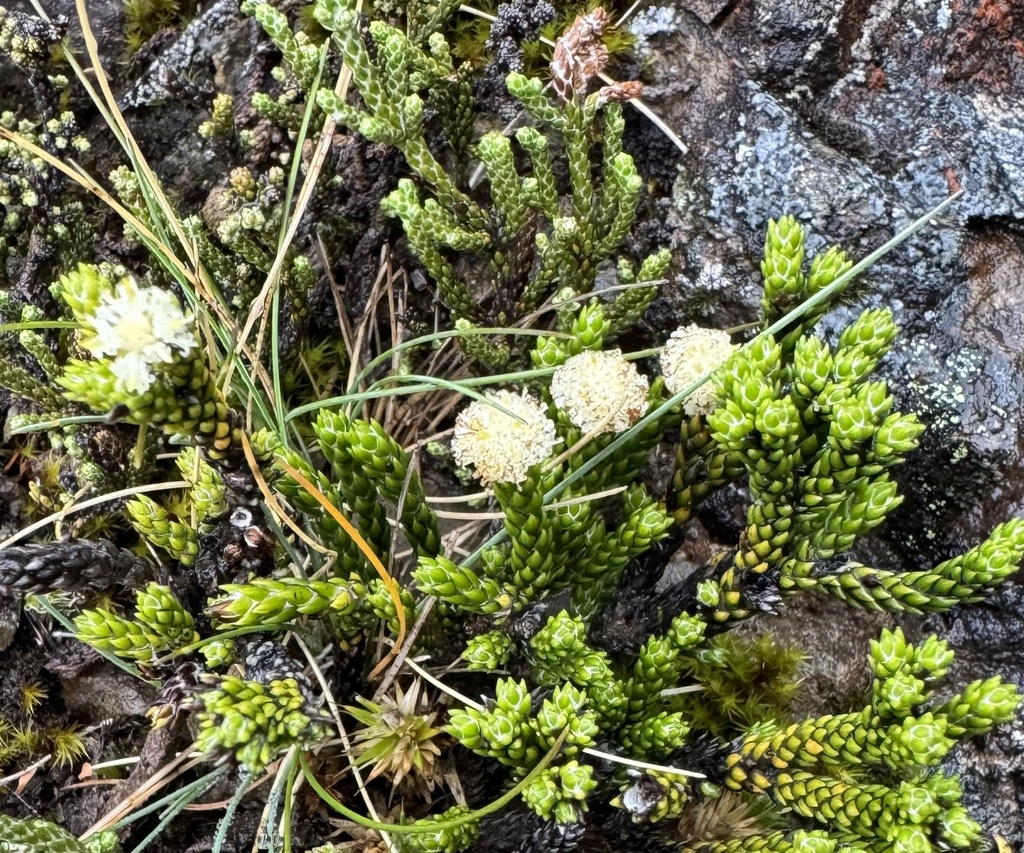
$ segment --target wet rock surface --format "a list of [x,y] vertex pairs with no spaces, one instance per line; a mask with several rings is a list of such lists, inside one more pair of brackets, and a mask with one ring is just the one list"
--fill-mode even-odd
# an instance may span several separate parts
[[[825,334],[834,333],[866,307],[888,305],[904,331],[883,367],[901,410],[918,412],[929,428],[918,452],[898,474],[905,503],[857,556],[877,564],[923,568],[981,541],[996,524],[1024,511],[1024,377],[1024,9],[1001,0],[967,4],[945,0],[787,3],[765,0],[732,5],[696,1],[674,6],[650,6],[632,24],[650,83],[644,97],[686,144],[674,188],[673,244],[680,274],[648,321],[668,324],[680,318],[716,325],[736,324],[756,317],[759,261],[766,219],[792,212],[810,231],[809,255],[837,243],[858,260],[958,189],[965,195],[941,217],[875,266],[824,320]],[[917,619],[871,618],[832,603],[791,604],[784,619],[757,620],[801,643],[810,653],[805,712],[821,713],[837,707],[844,683],[857,683],[868,640],[886,620],[914,629]],[[961,684],[994,673],[1023,684],[1021,643],[1024,602],[1020,585],[1009,585],[987,603],[963,608],[923,625],[949,637],[957,652]],[[1015,845],[1024,841],[1023,727],[1019,721],[990,738],[961,746],[948,769],[963,772],[971,810]]]

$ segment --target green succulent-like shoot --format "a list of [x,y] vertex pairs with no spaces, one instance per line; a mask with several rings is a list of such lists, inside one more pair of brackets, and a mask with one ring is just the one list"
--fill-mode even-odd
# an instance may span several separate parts
[[306,699],[294,678],[276,680],[267,685],[229,675],[222,678],[216,687],[198,696],[204,709],[197,714],[199,733],[195,743],[196,749],[204,753],[231,753],[239,763],[254,773],[266,768],[279,754],[293,745],[310,743],[325,735],[326,728],[307,708]]
[[[107,830],[95,834],[85,841],[81,841],[66,830],[49,821],[39,818],[15,818],[11,816],[0,814],[0,836],[11,853],[121,853],[121,847],[115,832]],[[0,10],[0,22],[4,11]]]
[[531,717],[532,701],[525,682],[506,679],[497,682],[493,708],[485,711],[469,708],[452,711],[446,730],[466,747],[481,755],[492,757],[513,769],[518,777],[524,778],[567,727],[568,733],[563,745],[563,753],[568,759],[577,756],[582,748],[592,746],[599,732],[594,712],[586,709],[588,701],[586,693],[567,683],[556,688],[550,698],[543,701],[536,715]]
[[[507,79],[508,89],[541,124],[517,130],[514,140],[497,132],[484,133],[474,150],[488,179],[490,206],[482,207],[458,186],[427,147],[423,134],[424,99],[441,113],[447,136],[457,151],[466,150],[471,127],[471,97],[442,37],[434,33],[425,49],[393,27],[375,21],[370,28],[377,56],[359,39],[353,6],[342,0],[319,0],[314,15],[328,31],[351,69],[366,111],[354,108],[325,88],[316,94],[319,105],[339,121],[371,139],[399,147],[413,170],[430,186],[431,196],[423,198],[412,181],[404,181],[381,205],[387,214],[401,219],[411,247],[438,286],[441,298],[457,319],[480,325],[504,325],[536,309],[559,283],[577,294],[592,291],[598,266],[620,246],[634,220],[642,183],[631,157],[620,147],[624,126],[620,102],[640,92],[638,83],[608,87],[581,101],[574,97],[557,103],[546,96],[541,82],[513,72]],[[660,251],[642,264],[638,286],[629,288],[608,306],[608,325],[618,333],[634,324],[657,293],[656,279],[665,273],[669,254]],[[465,338],[464,352],[494,366],[510,359],[509,347],[475,336]],[[551,154],[554,134],[563,137],[572,196],[561,203]],[[530,174],[521,174],[516,166],[515,147],[525,152],[530,162]],[[471,258],[472,272],[456,271],[455,252]],[[596,176],[591,156],[600,140],[602,154]],[[591,76],[601,63],[579,62]],[[637,284],[637,271],[629,270],[625,284]]]
[[471,670],[490,671],[502,668],[509,660],[514,649],[513,641],[506,633],[496,630],[471,638],[461,656]]
[[[999,527],[987,543],[928,572],[900,572],[866,567],[843,556],[860,536],[878,526],[901,501],[888,472],[915,449],[923,427],[914,416],[893,412],[886,384],[869,377],[896,337],[891,311],[881,309],[866,311],[842,333],[834,349],[806,335],[777,340],[766,334],[735,355],[723,368],[719,408],[706,419],[719,456],[713,480],[687,496],[687,518],[695,496],[699,498],[732,460],[743,462],[751,498],[743,540],[732,561],[722,561],[715,589],[707,588],[703,594],[715,621],[743,618],[758,608],[772,609],[774,602],[747,593],[749,576],[777,570],[782,590],[821,589],[863,608],[918,611],[946,609],[957,602],[973,600],[1014,569],[1024,554],[1024,522],[1014,521]],[[790,288],[805,286],[795,264],[803,255],[795,237],[776,230],[770,238],[778,254],[766,273],[766,292],[776,301]],[[698,420],[686,428],[687,441],[701,460],[712,458]],[[685,458],[675,482],[689,488]]]
[[[365,509],[376,520],[383,509],[380,502],[385,499],[400,508],[399,518],[406,536],[419,554],[434,556],[441,550],[436,516],[429,506],[418,473],[412,469],[412,457],[375,421],[351,420],[335,412],[321,410],[314,427],[322,451],[332,466],[332,470],[344,496],[362,515]],[[387,540],[382,531],[379,538]]]
[[962,694],[955,696],[934,710],[935,714],[947,718],[946,730],[954,737],[970,737],[986,733],[995,725],[1008,722],[1012,719],[1021,701],[1021,696],[1016,685],[1004,683],[998,676],[970,683]]
[[[295,507],[304,514],[324,545],[336,551],[343,567],[362,576],[372,571],[358,545],[330,514],[325,512],[317,500],[279,466],[282,462],[300,473],[316,487],[333,506],[342,509],[346,504],[337,485],[324,474],[314,468],[304,456],[283,446],[278,437],[271,430],[260,430],[250,437],[254,452],[261,460],[269,461],[274,470],[268,472],[268,479],[272,480],[276,489]],[[373,533],[386,530],[386,517],[382,519],[379,505],[371,502],[365,508],[375,526],[371,532],[362,517],[357,521],[360,532],[368,541],[374,542]]]
[[192,565],[199,553],[199,544],[197,532],[191,525],[173,519],[169,511],[145,495],[139,495],[125,503],[133,527],[145,540],[155,547],[163,549],[184,566]]
[[198,347],[191,316],[185,313],[171,293],[152,288],[142,288],[129,276],[113,281],[97,268],[82,264],[73,272],[65,275],[52,287],[55,296],[65,303],[82,328],[78,335],[79,344],[95,356],[89,361],[70,359],[58,380],[68,397],[101,412],[114,414],[133,424],[159,426],[166,434],[183,435],[195,440],[215,459],[224,459],[239,437],[226,402]]
[[320,61],[320,48],[310,42],[309,38],[303,31],[293,32],[285,15],[269,3],[246,0],[241,4],[241,11],[254,17],[281,53],[288,68],[302,88],[308,90],[312,85],[317,73]]
[[317,21],[332,34],[333,40],[352,72],[353,79],[366,107],[366,112],[361,112],[347,104],[328,89],[322,89],[316,94],[318,104],[338,121],[356,130],[371,140],[395,145],[403,151],[410,166],[434,187],[442,204],[450,210],[457,205],[466,211],[469,218],[483,224],[478,207],[459,190],[429,150],[423,137],[423,103],[417,91],[443,80],[455,70],[438,53],[428,54],[414,44],[401,32],[380,22],[374,22],[370,30],[378,52],[377,62],[373,61],[359,34],[356,10],[343,0],[319,0],[314,12]]
[[484,614],[506,614],[513,608],[517,600],[517,591],[510,584],[502,584],[490,578],[479,575],[473,569],[458,565],[441,556],[434,558],[420,557],[417,568],[412,574],[420,591],[427,595],[433,595],[462,610]]
[[218,471],[206,462],[194,448],[185,448],[174,461],[184,480],[190,481],[189,497],[191,508],[195,512],[197,523],[197,533],[201,535],[212,532],[217,519],[228,511],[226,486]]
[[218,93],[214,98],[211,109],[211,118],[200,125],[198,131],[199,135],[204,138],[230,138],[234,132],[234,100],[231,94],[225,93]]
[[[1002,683],[998,677],[970,684],[964,692],[939,705],[933,703],[934,685],[947,670],[953,656],[944,643],[932,637],[916,648],[898,631],[885,630],[871,648],[868,662],[873,672],[872,703],[859,712],[809,719],[786,727],[762,726],[735,742],[726,761],[728,787],[766,793],[780,805],[832,827],[839,832],[888,841],[898,836],[911,845],[919,829],[941,837],[951,846],[970,846],[979,830],[960,805],[960,789],[954,780],[924,770],[939,763],[960,737],[982,734],[1013,717],[1021,698],[1015,686]],[[835,777],[836,767],[878,768],[878,783],[865,773],[858,773],[855,784]],[[905,780],[892,787],[892,778]]]
[[574,760],[555,768],[546,768],[525,788],[522,795],[524,803],[543,819],[554,820],[558,823],[573,823],[579,821],[581,811],[586,810],[586,800],[590,792],[597,786],[597,782],[592,778],[593,768]]
[[[440,828],[433,832],[421,832],[396,836],[396,841],[402,853],[456,853],[469,847],[477,836],[479,827],[477,821],[468,821],[457,825]],[[442,813],[416,821],[412,825],[425,828],[461,818],[470,813],[467,806],[456,805]]]
[[987,540],[964,554],[946,561],[930,570],[900,571],[869,567],[852,560],[844,560],[820,565],[799,561],[787,564],[781,582],[784,588],[813,588],[828,592],[858,606],[873,610],[902,610],[914,613],[948,610],[958,604],[976,602],[1000,582],[1017,571],[1024,556],[1024,519],[1014,519],[997,526]]
[[340,579],[313,581],[296,578],[254,578],[247,584],[225,584],[220,587],[227,595],[213,601],[208,608],[211,617],[221,624],[242,627],[256,626],[268,629],[280,627],[303,616],[317,616],[332,613],[342,616],[355,610],[359,600],[351,584]]
[[229,665],[235,658],[236,647],[233,639],[214,639],[203,643],[199,651],[205,661],[208,669],[217,669]]
[[[568,314],[563,321],[559,321],[560,330],[570,335],[570,338],[539,336],[531,357],[535,367],[541,368],[561,366],[569,358],[585,351],[597,351],[603,349],[605,337],[610,335],[611,327],[605,317],[605,307],[597,302],[581,306],[577,312]],[[570,305],[576,305],[572,300],[573,292],[567,288],[556,295],[556,301],[560,296]]]
[[625,719],[627,700],[624,684],[615,677],[607,653],[591,649],[586,643],[587,627],[580,617],[571,617],[565,610],[556,616],[551,617],[529,642],[535,664],[534,677],[539,684],[549,685],[567,681],[586,690],[592,706],[597,713],[599,723],[604,730],[612,730]]
[[642,723],[646,718],[647,712],[661,701],[661,691],[677,685],[685,662],[682,656],[703,640],[706,625],[700,618],[684,613],[674,619],[665,635],[650,637],[641,648],[634,666],[632,676],[627,683],[627,691],[629,698],[628,719],[636,723]]
[[154,662],[159,655],[177,650],[198,640],[191,616],[167,587],[151,582],[144,591],[138,592],[135,619],[129,620],[103,609],[85,610],[75,617],[76,636],[83,642],[102,651],[109,651],[120,657],[148,664]]
[[[762,315],[767,325],[773,323],[789,311],[822,290],[853,265],[837,246],[813,258],[809,272],[804,269],[805,255],[805,235],[802,227],[793,216],[785,216],[777,221],[770,219],[767,230],[763,260],[761,267],[764,280],[764,291],[762,299]],[[790,350],[805,331],[814,326],[828,306],[823,304],[809,312],[782,339],[783,350]]]

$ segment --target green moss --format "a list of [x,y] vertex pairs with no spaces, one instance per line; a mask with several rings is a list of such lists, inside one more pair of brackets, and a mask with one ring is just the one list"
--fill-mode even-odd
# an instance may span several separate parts
[[799,692],[799,667],[805,656],[799,648],[780,644],[768,632],[753,636],[732,632],[717,636],[695,654],[683,660],[684,671],[703,687],[700,692],[680,695],[677,706],[696,728],[712,732],[726,739],[765,719],[788,720],[790,703]]
[[125,18],[125,55],[128,60],[157,33],[164,28],[181,26],[194,15],[198,5],[197,0],[122,0]]

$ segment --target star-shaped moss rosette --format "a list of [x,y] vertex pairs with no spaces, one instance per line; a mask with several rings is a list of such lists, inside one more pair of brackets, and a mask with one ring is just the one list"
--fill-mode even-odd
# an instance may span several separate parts
[[183,309],[175,296],[159,288],[143,286],[123,272],[82,264],[74,271],[61,277],[51,288],[81,326],[76,343],[93,358],[69,360],[57,382],[64,387],[68,398],[131,423],[156,426],[166,433],[190,437],[205,448],[212,458],[222,458],[237,437],[230,411],[202,354],[196,334],[194,316]]

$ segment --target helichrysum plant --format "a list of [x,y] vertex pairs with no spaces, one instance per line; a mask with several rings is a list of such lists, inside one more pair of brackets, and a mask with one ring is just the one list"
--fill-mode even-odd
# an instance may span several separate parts
[[[918,612],[947,609],[959,601],[972,601],[1015,570],[1024,551],[1024,519],[998,526],[987,541],[966,554],[926,571],[911,572],[864,567],[848,555],[857,538],[878,526],[901,501],[889,471],[907,459],[925,428],[914,415],[896,412],[886,382],[871,379],[875,368],[893,344],[898,332],[889,309],[870,309],[842,331],[834,348],[812,335],[790,331],[778,336],[762,335],[730,357],[711,380],[720,387],[715,411],[684,421],[676,478],[676,520],[685,521],[708,491],[742,475],[751,496],[746,525],[739,548],[708,566],[693,591],[700,606],[718,623],[777,608],[780,590],[819,589],[865,608]],[[770,224],[765,249],[765,321],[778,317],[793,302],[810,298],[848,268],[848,261],[836,248],[814,259],[804,272],[804,231],[791,216]]]
[[[329,30],[352,72],[365,109],[358,109],[324,88],[317,95],[318,103],[338,120],[371,139],[399,147],[410,166],[431,188],[425,199],[411,180],[404,180],[384,202],[384,211],[401,219],[412,250],[436,282],[442,301],[449,307],[461,330],[471,331],[474,325],[510,325],[535,309],[559,287],[571,295],[592,292],[598,268],[624,241],[635,215],[642,184],[631,157],[622,150],[623,119],[620,104],[641,93],[640,83],[615,84],[588,95],[587,88],[608,59],[599,38],[608,18],[601,7],[578,19],[561,38],[551,67],[556,97],[548,97],[540,80],[514,72],[508,78],[508,90],[523,106],[536,126],[520,127],[513,140],[498,132],[486,133],[474,147],[488,177],[489,202],[478,200],[479,193],[460,186],[427,145],[424,133],[424,110],[438,101],[449,137],[461,138],[463,131],[455,130],[472,96],[458,86],[459,75],[443,37],[435,33],[422,47],[397,29],[375,21],[369,28],[377,52],[374,59],[357,34],[355,8],[344,0],[322,0],[316,6],[316,19]],[[619,332],[635,323],[657,291],[653,283],[667,268],[667,252],[648,257],[639,273],[626,262],[619,269],[623,284],[640,284],[625,291],[606,308],[609,325]],[[470,336],[462,342],[467,353],[495,365],[510,359],[508,344]],[[556,136],[564,143],[571,192],[564,201],[556,184],[553,151]],[[456,271],[454,253],[476,259],[471,272]],[[515,166],[517,148],[529,158],[531,173],[522,176]],[[597,171],[591,163],[597,151],[601,152]]]
[[[868,608],[923,613],[978,599],[1015,569],[1024,554],[1024,520],[1004,523],[984,543],[929,570],[875,569],[850,557],[859,537],[880,525],[900,501],[890,472],[914,450],[924,426],[900,412],[875,372],[898,332],[890,311],[867,310],[829,343],[811,333],[826,304],[744,345],[726,331],[687,326],[671,334],[653,368],[612,345],[648,307],[671,258],[666,250],[615,266],[620,289],[612,300],[591,295],[633,225],[643,183],[623,145],[623,103],[641,94],[638,82],[600,87],[608,14],[600,7],[579,15],[554,46],[550,87],[519,72],[507,75],[506,88],[525,115],[517,130],[479,135],[470,63],[459,63],[439,29],[455,3],[410,6],[407,29],[361,19],[350,0],[317,0],[310,12],[331,35],[325,49],[268,2],[244,3],[282,56],[273,94],[257,93],[251,104],[258,116],[297,132],[308,108],[313,133],[330,117],[352,132],[401,152],[413,177],[398,181],[382,203],[437,288],[465,354],[490,367],[514,361],[536,368],[528,377],[487,391],[455,416],[450,457],[482,486],[500,514],[489,540],[470,556],[445,542],[414,454],[362,410],[323,405],[313,418],[288,418],[290,433],[261,429],[247,437],[262,480],[292,524],[276,539],[262,528],[254,490],[238,486],[241,433],[198,332],[209,327],[170,290],[109,264],[93,265],[68,217],[52,216],[53,243],[69,253],[51,293],[76,326],[57,335],[22,329],[15,359],[0,359],[0,383],[31,403],[37,419],[80,403],[102,416],[142,427],[137,471],[153,472],[158,437],[189,445],[174,461],[186,490],[156,499],[136,494],[125,515],[170,580],[139,589],[129,613],[94,598],[74,618],[76,637],[161,681],[150,718],[169,727],[191,713],[196,750],[251,774],[266,772],[284,753],[320,749],[318,761],[340,780],[354,763],[372,786],[389,781],[415,831],[392,836],[399,849],[453,853],[470,845],[479,828],[478,797],[426,817],[456,746],[501,769],[501,784],[521,787],[522,814],[542,824],[529,842],[542,849],[569,846],[614,806],[632,821],[672,826],[693,809],[736,817],[737,838],[692,849],[830,853],[841,848],[926,853],[973,846],[981,830],[962,806],[959,784],[936,769],[954,744],[1012,718],[1018,691],[997,678],[976,681],[957,693],[939,692],[953,653],[936,637],[911,645],[899,630],[885,631],[870,650],[871,690],[860,710],[793,721],[784,701],[796,686],[794,654],[745,643],[726,631],[754,613],[781,610],[784,594],[816,589]],[[203,211],[180,225],[226,305],[245,311],[272,268],[280,273],[275,359],[289,362],[317,275],[310,261],[291,247],[279,258],[292,192],[284,168],[233,168]],[[14,546],[0,554],[0,585],[7,594],[109,594],[126,576],[153,577],[149,563],[111,542],[81,539]],[[684,526],[713,491],[734,482],[750,497],[741,537],[642,612],[628,599],[639,574],[660,572]],[[851,265],[838,247],[808,259],[803,229],[789,216],[769,224],[762,265],[764,327],[835,282]],[[421,650],[457,661],[484,695],[445,709],[395,666],[389,686],[371,699],[357,670],[381,651],[412,662]],[[0,203],[46,215],[51,176],[6,144],[0,146]],[[335,690],[357,680],[348,752],[331,743],[318,689],[284,643],[300,639]],[[61,35],[55,28],[0,9],[0,48],[37,75]],[[248,105],[221,94],[201,132],[214,145],[252,151],[256,133],[235,127]],[[41,821],[0,822],[0,838],[80,852],[84,846]],[[56,149],[81,148],[73,117],[51,109],[45,122],[18,129]],[[122,204],[146,227],[155,227],[140,176],[120,168],[109,179]],[[667,497],[645,483],[652,450],[667,438],[678,445]],[[747,688],[719,672],[746,653],[752,665],[775,659],[774,677]],[[549,308],[553,317],[543,337],[490,338],[483,327],[527,325]],[[0,290],[0,322],[45,320],[42,309]],[[27,726],[1,718],[0,754],[22,760]],[[341,56],[355,84],[347,100],[316,82]],[[3,245],[24,248],[27,219],[15,210],[0,225]],[[83,743],[54,735],[44,743],[58,761],[74,759]],[[339,346],[328,340],[302,350],[308,364],[324,363]],[[32,681],[20,692],[23,710],[38,707],[46,691]],[[86,442],[75,424],[61,435],[70,455]],[[602,622],[624,616],[639,626],[614,633]],[[755,800],[774,809],[774,824],[759,823]],[[696,785],[683,772],[692,762],[709,778]]]
[[232,753],[240,765],[253,773],[262,770],[282,752],[293,745],[314,742],[325,735],[324,725],[315,710],[309,708],[307,698],[294,679],[274,680],[266,684],[229,675],[219,680],[215,688],[199,695],[202,708],[198,715],[199,733],[195,745],[201,752],[218,753]]
[[1021,700],[1017,688],[996,678],[973,682],[961,693],[939,702],[935,692],[955,656],[946,643],[933,636],[914,647],[899,630],[885,630],[872,644],[868,662],[873,674],[871,703],[861,711],[806,720],[786,727],[761,726],[731,744],[726,785],[768,795],[783,807],[832,829],[855,848],[884,843],[897,851],[971,847],[980,838],[981,830],[960,802],[961,790],[957,781],[934,769],[959,738],[979,735],[1012,718]]
[[[420,589],[435,595],[451,609],[477,615],[462,658],[475,670],[529,668],[530,682],[498,681],[492,705],[452,712],[448,730],[463,744],[512,768],[513,779],[522,778],[543,751],[550,704],[537,711],[527,685],[536,684],[577,705],[577,718],[592,721],[597,733],[579,739],[580,751],[599,740],[634,758],[657,763],[686,745],[691,721],[661,694],[701,668],[702,640],[759,610],[778,610],[784,592],[814,588],[839,595],[855,605],[915,612],[944,609],[974,599],[1015,569],[1024,554],[1024,520],[1000,525],[986,543],[927,572],[882,571],[861,566],[845,556],[859,535],[879,525],[900,500],[887,472],[913,450],[923,427],[913,417],[895,412],[886,385],[870,375],[897,335],[889,311],[867,311],[840,335],[834,348],[804,332],[761,337],[740,349],[724,333],[690,327],[673,336],[660,359],[664,379],[651,385],[614,350],[602,349],[608,327],[599,304],[584,306],[570,322],[570,339],[540,339],[533,353],[534,364],[555,367],[551,381],[470,404],[456,420],[455,455],[489,485],[503,513],[507,541],[484,549],[476,565],[422,556],[413,575]],[[964,721],[973,719],[972,701],[984,706],[976,731],[1012,715],[1017,694],[997,681],[972,686],[937,710],[928,704],[933,690],[913,690],[914,679],[932,684],[946,671],[949,656],[934,638],[908,654],[904,675],[876,683],[875,694],[887,697],[887,719],[878,700],[860,716],[809,723],[808,755],[819,759],[818,729],[828,728],[833,766],[814,778],[810,769],[779,775],[784,766],[766,744],[804,730],[754,725],[722,765],[728,785],[770,795],[782,807],[825,821],[842,806],[846,811],[833,828],[911,845],[919,837],[906,826],[871,836],[876,818],[904,815],[910,800],[933,788],[936,805],[929,831],[954,846],[968,836],[958,789],[937,777],[914,775],[920,767],[933,766],[971,725],[954,721],[948,709],[961,708]],[[631,663],[589,644],[590,621],[607,605],[624,565],[689,515],[711,490],[736,479],[747,482],[751,497],[746,529],[737,549],[710,560],[684,587],[684,611],[665,635],[649,637]],[[682,434],[674,518],[633,485],[620,498],[624,522],[614,530],[588,504],[556,511],[544,509],[544,493],[639,419],[654,401],[675,392],[683,403],[582,479],[580,490],[630,483],[666,424],[680,424]],[[771,318],[777,300],[806,298],[847,269],[842,253],[830,251],[803,273],[802,230],[790,219],[770,227],[765,313]],[[524,800],[540,816],[566,822],[580,819],[587,763],[578,752],[564,754],[580,765],[555,764],[528,788]],[[640,821],[681,813],[695,795],[679,777],[663,778],[624,779],[614,800]],[[840,786],[844,747],[909,776],[900,788]],[[573,609],[546,618],[524,633],[516,615],[568,586]],[[813,804],[824,790],[838,803],[820,809]],[[788,265],[774,255],[781,251],[793,254]],[[798,284],[779,283],[785,271]],[[493,627],[481,633],[480,615]]]
[[109,413],[127,421],[195,439],[215,458],[224,458],[238,437],[229,407],[216,384],[198,340],[192,315],[184,310],[175,296],[158,288],[141,286],[130,274],[109,277],[96,266],[83,265],[61,277],[52,289],[81,327],[76,336],[79,347],[92,358],[69,360],[58,380],[69,400],[79,401],[100,412]]
[[174,651],[198,640],[192,617],[167,587],[152,582],[145,590],[138,593],[134,619],[128,619],[105,609],[84,609],[75,619],[76,636],[84,642],[98,649],[111,652],[120,657],[146,664],[152,663],[162,654]]

